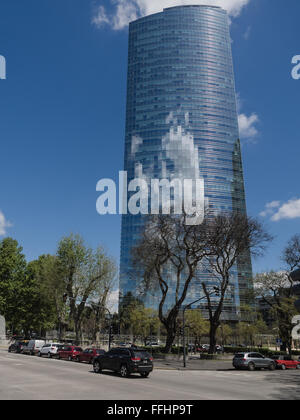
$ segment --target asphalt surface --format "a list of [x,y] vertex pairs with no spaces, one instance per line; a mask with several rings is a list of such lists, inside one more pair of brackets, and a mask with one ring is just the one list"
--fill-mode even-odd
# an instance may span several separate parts
[[255,372],[241,371],[235,371],[230,368],[215,370],[190,370],[186,371],[171,369],[156,368],[148,379],[133,375],[129,378],[124,379],[113,373],[107,372],[100,374],[94,374],[91,365],[24,355],[10,354],[6,351],[0,350],[0,400],[144,400],[281,400],[300,400],[300,370],[286,371],[259,371]]

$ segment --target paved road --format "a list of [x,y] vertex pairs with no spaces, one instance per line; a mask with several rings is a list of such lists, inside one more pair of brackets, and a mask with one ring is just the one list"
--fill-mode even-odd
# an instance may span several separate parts
[[281,371],[271,372],[267,371],[249,372],[243,372],[230,370],[206,371],[155,370],[147,380],[137,376],[124,379],[113,373],[94,374],[90,365],[58,360],[51,360],[31,356],[10,354],[0,350],[0,399],[19,400],[35,400],[42,399],[61,400],[68,399],[77,400],[87,399],[110,400],[227,400],[248,399],[252,400],[271,399],[300,399],[300,371]]

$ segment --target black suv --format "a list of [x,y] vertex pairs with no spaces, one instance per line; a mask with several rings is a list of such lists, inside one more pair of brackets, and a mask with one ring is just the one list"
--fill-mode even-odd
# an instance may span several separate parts
[[104,370],[108,370],[115,371],[120,373],[122,377],[127,377],[133,373],[139,373],[142,377],[147,378],[153,370],[153,359],[150,354],[146,351],[142,349],[134,348],[114,348],[108,352],[103,355],[99,355],[94,359],[93,363],[94,373],[100,373]]

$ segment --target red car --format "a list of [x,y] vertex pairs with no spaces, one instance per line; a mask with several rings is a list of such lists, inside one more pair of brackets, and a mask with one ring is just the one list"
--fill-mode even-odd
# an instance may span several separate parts
[[70,361],[71,361],[75,360],[76,356],[80,354],[83,351],[81,347],[69,345],[65,345],[58,351],[58,355],[57,358],[60,359],[66,359]]
[[300,369],[300,362],[297,361],[292,359],[290,356],[286,356],[280,355],[282,356],[275,356],[271,357],[276,363],[277,370],[278,369],[283,369],[281,370],[290,369]]
[[96,356],[103,355],[106,353],[105,350],[92,348],[87,348],[82,352],[78,354],[75,358],[75,361],[78,362],[87,362],[91,364]]

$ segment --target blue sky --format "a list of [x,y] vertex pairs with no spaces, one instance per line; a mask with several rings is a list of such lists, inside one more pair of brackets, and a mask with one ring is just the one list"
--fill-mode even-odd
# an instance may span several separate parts
[[[127,51],[127,38],[126,19],[147,11],[148,0],[138,0],[145,8],[133,9],[131,0],[104,1],[80,0],[26,0],[2,0],[0,19],[0,55],[5,56],[7,63],[7,80],[0,80],[0,146],[0,236],[13,236],[20,242],[28,259],[33,259],[44,253],[54,253],[59,239],[71,232],[80,232],[91,246],[104,245],[110,255],[119,258],[121,220],[119,216],[99,216],[96,211],[96,182],[103,177],[116,179],[123,168]],[[248,212],[264,221],[275,238],[264,258],[254,261],[254,272],[281,267],[280,252],[292,235],[300,232],[300,196],[299,185],[300,121],[299,116],[300,80],[291,79],[292,57],[300,54],[299,0],[224,0],[232,15],[231,33],[239,106]],[[165,2],[153,1],[151,7]]]

